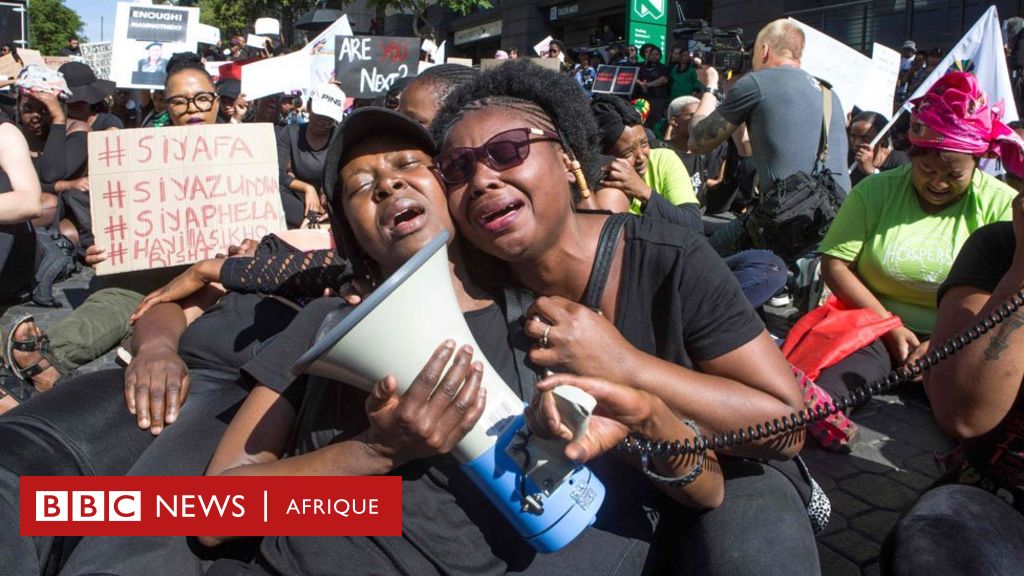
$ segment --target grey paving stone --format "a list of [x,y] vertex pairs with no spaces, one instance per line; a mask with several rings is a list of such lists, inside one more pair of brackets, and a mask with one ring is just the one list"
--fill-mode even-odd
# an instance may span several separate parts
[[[820,539],[829,548],[838,553],[843,557],[858,566],[864,565],[876,560],[879,552],[879,544],[852,530],[848,530],[824,537]],[[823,566],[823,574],[828,574],[826,573]]]
[[858,516],[871,510],[872,506],[856,498],[841,490],[826,492],[832,503],[833,515],[838,514],[850,518]]
[[907,467],[926,476],[937,476],[940,471],[933,452],[929,451],[910,458],[906,462]]
[[891,471],[887,476],[916,491],[922,492],[932,484],[938,476],[937,472],[934,476],[926,476],[911,470]]
[[819,544],[818,548],[821,573],[824,576],[860,576],[861,572],[856,564],[831,549],[827,546]]
[[899,513],[881,510],[875,510],[850,521],[850,526],[858,532],[879,544],[883,541],[899,517]]
[[836,503],[833,499],[833,510],[826,529],[818,535],[818,538],[831,534],[842,532],[849,529],[849,524],[844,515],[844,513],[836,509]]
[[851,465],[862,471],[877,473],[882,474],[894,469],[898,469],[899,465],[889,460],[881,451],[878,447],[862,444],[858,444],[855,448],[852,454],[848,456],[848,460]]
[[861,572],[863,576],[880,576],[880,565],[876,563],[868,566],[864,568]]
[[881,508],[898,511],[917,499],[918,492],[907,487],[884,475],[869,473],[863,473],[840,481],[839,486],[842,491],[849,494],[873,508]]

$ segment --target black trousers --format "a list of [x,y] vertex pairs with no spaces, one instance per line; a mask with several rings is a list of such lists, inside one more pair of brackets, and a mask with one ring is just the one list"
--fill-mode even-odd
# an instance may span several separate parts
[[[877,339],[870,344],[856,351],[849,356],[833,366],[822,370],[816,383],[830,394],[833,398],[850,393],[854,389],[868,384],[886,376],[893,368],[892,362],[887,349],[881,339]],[[848,417],[852,411],[848,409],[846,413]]]

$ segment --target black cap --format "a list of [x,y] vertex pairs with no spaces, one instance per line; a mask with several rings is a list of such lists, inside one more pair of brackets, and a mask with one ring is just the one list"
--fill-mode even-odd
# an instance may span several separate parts
[[234,99],[238,98],[240,94],[240,81],[229,77],[228,79],[224,79],[217,83],[216,88],[218,96]]
[[342,207],[340,202],[334,202],[334,192],[338,184],[339,174],[346,150],[368,138],[392,138],[404,136],[414,141],[432,156],[436,153],[436,144],[428,130],[419,123],[404,115],[383,107],[364,107],[356,110],[347,116],[334,132],[326,152],[323,176],[323,189],[327,199],[327,209],[331,222],[331,228],[338,250],[352,261],[357,268],[363,265],[356,262],[361,251],[343,214],[335,209]]
[[58,71],[63,75],[68,87],[73,95],[68,99],[67,103],[85,102],[91,104],[96,104],[113,93],[116,84],[112,81],[98,79],[92,69],[86,64],[79,62],[67,62],[59,67]]

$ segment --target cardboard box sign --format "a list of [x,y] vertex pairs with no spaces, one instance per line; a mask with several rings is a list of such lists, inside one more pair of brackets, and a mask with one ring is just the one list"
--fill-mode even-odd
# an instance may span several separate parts
[[335,41],[335,78],[347,95],[357,98],[371,98],[386,93],[397,79],[417,74],[421,40],[417,38],[369,36],[336,36]]
[[279,188],[276,139],[271,124],[223,124],[93,132],[88,134],[91,213],[97,244],[107,250],[108,259],[95,267],[99,275],[188,264],[226,252],[228,246],[286,229]]
[[638,67],[625,66],[600,65],[597,70],[597,74],[592,89],[593,93],[615,94],[628,97],[632,94],[637,77],[638,71]]

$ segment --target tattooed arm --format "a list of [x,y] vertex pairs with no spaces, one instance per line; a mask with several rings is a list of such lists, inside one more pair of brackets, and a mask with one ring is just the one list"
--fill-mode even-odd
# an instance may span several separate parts
[[[710,152],[723,142],[736,130],[737,126],[731,123],[715,110],[717,105],[717,97],[708,91],[701,95],[699,107],[690,121],[689,148],[698,154],[705,154]],[[698,76],[702,84],[713,91],[719,88],[718,74],[713,67],[704,67],[699,71]]]
[[[948,435],[958,440],[977,437],[990,431],[1003,420],[1019,397],[1024,370],[1024,311],[1018,311],[961,351],[947,359],[927,374],[924,384],[940,428]],[[1012,295],[1024,286],[1024,264],[1015,261],[991,293],[969,286],[954,286],[944,294],[940,303],[938,317],[931,340],[932,346],[937,346],[954,334],[974,324],[980,319],[986,317]]]

